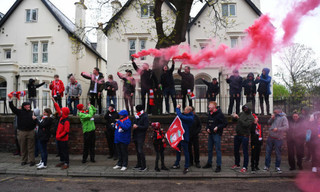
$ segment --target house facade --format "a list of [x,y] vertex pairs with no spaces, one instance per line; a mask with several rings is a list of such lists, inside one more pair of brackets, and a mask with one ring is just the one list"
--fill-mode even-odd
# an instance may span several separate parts
[[[106,71],[105,48],[105,37],[102,32],[102,28],[98,29],[99,42],[96,49],[92,44],[79,29],[85,25],[85,13],[86,7],[82,1],[75,3],[76,15],[76,22],[74,23],[70,20],[48,0],[17,0],[7,13],[3,17],[0,21],[0,97],[4,99],[9,92],[26,90],[29,78],[37,79],[37,83],[47,83],[38,90],[38,95],[40,108],[51,106],[50,98],[49,85],[53,78],[54,74],[58,74],[65,85],[68,83],[67,76],[71,73],[75,75],[78,81],[82,84],[83,92],[82,96],[85,98],[89,87],[89,81],[82,78],[79,74],[84,71],[91,72],[94,67],[98,66],[105,75]],[[3,105],[3,101],[0,103],[0,110],[2,110],[1,104]]]

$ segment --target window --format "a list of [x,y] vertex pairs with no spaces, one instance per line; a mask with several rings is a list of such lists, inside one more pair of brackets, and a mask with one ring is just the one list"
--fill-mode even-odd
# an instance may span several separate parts
[[230,38],[231,40],[231,48],[233,48],[237,46],[238,44],[238,37],[232,37]]
[[42,43],[42,63],[48,63],[48,44],[49,43],[46,42]]
[[27,9],[26,12],[26,22],[36,22],[38,18],[38,10],[36,9]]
[[200,43],[200,49],[204,49],[208,44],[209,43]]
[[136,53],[136,40],[129,40],[129,59],[130,61],[132,56],[131,55]]
[[[140,51],[141,51],[146,49],[146,40],[140,40]],[[145,55],[144,57],[141,57],[141,60],[145,60],[146,59]]]
[[154,6],[152,5],[147,4],[143,4],[142,6],[141,4],[141,18],[146,18],[153,17],[154,13],[153,10],[154,12]]
[[6,91],[7,92],[6,88],[7,90],[7,81],[6,83],[5,79],[0,78],[0,99],[5,99],[7,95]]
[[37,43],[32,43],[32,62],[34,63],[38,63],[38,43],[36,42]]
[[203,82],[201,78],[200,78],[196,80],[195,83],[195,94],[197,98],[206,98],[206,95],[207,87]]
[[236,16],[236,4],[222,4],[222,15],[225,16]]
[[8,50],[4,50],[4,55],[5,53],[4,58],[7,59],[11,59],[11,49],[6,49]]

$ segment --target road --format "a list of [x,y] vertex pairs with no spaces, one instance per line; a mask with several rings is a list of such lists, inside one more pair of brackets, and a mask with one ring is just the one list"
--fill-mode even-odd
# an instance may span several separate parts
[[228,179],[224,178],[214,179],[208,179],[190,180],[186,179],[182,180],[163,179],[153,180],[146,179],[142,180],[124,179],[113,179],[89,177],[90,178],[76,177],[34,177],[24,176],[0,175],[0,192],[7,192],[28,191],[33,192],[79,192],[86,191],[90,192],[111,191],[123,192],[136,191],[144,191],[142,192],[151,191],[158,192],[183,191],[195,191],[199,192],[212,191],[226,192],[233,191],[243,191],[248,192],[252,191],[259,192],[298,192],[300,191],[296,186],[293,178],[273,178],[239,179]]

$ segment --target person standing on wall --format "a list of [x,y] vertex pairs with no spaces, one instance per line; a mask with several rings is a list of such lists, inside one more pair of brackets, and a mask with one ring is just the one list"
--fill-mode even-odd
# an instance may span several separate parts
[[116,91],[118,90],[118,86],[117,82],[113,80],[113,75],[108,75],[108,80],[105,85],[105,88],[107,92],[107,109],[110,105],[112,100],[113,106],[114,104],[114,109],[117,109],[117,100]]
[[244,89],[244,94],[246,97],[246,101],[247,103],[250,102],[252,103],[252,112],[255,113],[255,104],[256,88],[256,84],[259,82],[254,80],[254,74],[250,72],[247,76],[247,79],[244,80],[242,84],[242,86]]
[[44,85],[46,83],[44,82],[40,83],[42,84],[35,84],[35,80],[31,78],[29,80],[28,86],[27,84],[28,90],[28,98],[31,105],[33,104],[33,108],[37,108],[37,93],[36,89]]
[[219,82],[218,84],[217,78],[213,78],[211,82],[206,81],[203,77],[202,79],[203,83],[208,86],[206,94],[207,96],[208,104],[211,101],[216,101],[216,98],[220,91]]
[[227,77],[226,81],[229,85],[230,103],[229,101],[228,115],[231,115],[233,110],[234,102],[235,99],[236,101],[236,114],[239,114],[240,112],[240,103],[242,87],[242,78],[243,77],[239,76],[239,71],[236,69],[233,70],[233,75],[232,75],[229,77]]
[[[76,81],[75,77],[71,74],[69,77],[69,82],[66,87],[66,96],[68,99],[67,101],[70,112],[72,112],[73,116],[76,116],[77,112],[77,105],[79,104],[79,100],[82,93],[81,83],[80,85],[80,83]],[[73,106],[72,108],[72,104],[73,102]]]
[[161,76],[161,80],[159,86],[160,89],[162,89],[162,93],[165,98],[165,102],[166,110],[165,114],[169,114],[170,112],[169,100],[169,96],[171,96],[172,101],[174,110],[175,111],[177,105],[176,98],[175,84],[174,83],[173,74],[175,63],[173,59],[172,61],[172,65],[170,69],[169,69],[168,65],[163,66],[163,72]]
[[189,66],[185,66],[184,71],[185,72],[181,72],[182,68],[182,64],[181,63],[179,70],[178,68],[178,73],[181,77],[181,92],[183,99],[182,103],[182,107],[185,108],[186,106],[186,100],[188,96],[189,106],[192,106],[192,100],[191,95],[193,94],[194,86],[194,78],[193,74],[190,73],[190,68]]
[[[119,71],[117,74],[121,80],[122,79],[124,81],[123,84],[123,92],[126,109],[129,115],[130,114],[130,110],[131,108],[131,113],[132,117],[134,112],[133,109],[134,96],[136,83],[134,78],[132,76],[132,71],[127,69],[126,71],[125,69],[126,75],[122,74]],[[129,110],[129,106],[130,104],[130,108]]]
[[52,96],[54,99],[58,104],[61,109],[62,107],[62,101],[63,93],[65,89],[63,82],[59,79],[59,75],[57,74],[55,75],[54,76],[54,80],[50,83],[49,88],[52,92]]
[[256,80],[259,82],[258,92],[259,94],[260,105],[261,111],[261,115],[264,115],[264,107],[263,100],[265,100],[266,106],[267,115],[271,115],[270,112],[269,96],[271,93],[271,88],[270,90],[271,82],[271,78],[269,75],[270,69],[268,68],[264,68],[262,71],[262,72],[261,76],[257,76]]

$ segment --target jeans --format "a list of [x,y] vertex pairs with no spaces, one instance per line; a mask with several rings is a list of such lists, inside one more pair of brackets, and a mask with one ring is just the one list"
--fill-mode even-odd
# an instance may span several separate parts
[[137,167],[141,167],[142,169],[146,168],[146,164],[145,155],[143,151],[143,147],[144,143],[143,141],[136,141],[134,142],[135,144],[137,155]]
[[170,110],[169,101],[169,97],[170,95],[173,103],[173,108],[175,112],[177,104],[176,99],[176,93],[174,88],[165,88],[163,91],[163,95],[165,98],[166,112],[168,112],[169,114]]
[[128,144],[120,143],[118,143],[116,144],[118,153],[118,159],[119,157],[117,165],[119,166],[126,167],[128,166]]
[[44,164],[44,166],[47,166],[47,160],[48,156],[47,147],[47,141],[39,141],[40,145],[41,159],[41,160]]
[[222,162],[221,143],[221,136],[218,134],[209,134],[208,139],[208,159],[207,164],[212,165],[213,151],[213,146],[215,146],[215,148],[217,156],[216,162],[217,166],[221,166]]
[[33,107],[34,109],[37,108],[37,101],[36,97],[31,97],[30,96],[29,101],[32,107],[32,103],[33,103]]
[[[193,164],[193,162],[197,163],[196,164],[200,163],[199,156],[199,139],[198,135],[196,136],[194,136],[189,138],[188,149],[190,160],[191,164]],[[194,150],[194,157],[193,155],[192,146]],[[192,160],[194,159],[194,161]]]
[[90,160],[93,161],[94,161],[95,157],[95,141],[96,139],[95,134],[95,130],[92,131],[88,132],[85,132],[84,135],[84,143],[83,156],[83,160],[86,161],[89,153],[90,151]]
[[228,112],[228,114],[232,114],[232,112],[234,104],[234,100],[236,100],[236,113],[239,114],[240,112],[240,92],[238,97],[237,94],[231,94],[230,97]]
[[107,99],[107,110],[110,105],[111,103],[112,100],[112,102],[115,106],[115,109],[117,109],[117,97],[115,96],[109,96],[108,94]]
[[273,150],[273,146],[275,148],[276,158],[275,167],[280,167],[281,161],[281,150],[283,141],[278,139],[273,139],[275,138],[268,137],[266,145],[266,153],[265,162],[265,166],[269,168],[270,166],[272,150]]
[[58,148],[60,157],[60,161],[68,165],[69,165],[69,156],[68,141],[57,141],[58,145]]
[[[68,107],[70,111],[70,113],[71,113],[75,116],[77,113],[77,106],[79,103],[79,98],[77,97],[70,97],[69,95],[68,99],[67,104],[68,102]],[[72,106],[72,102],[73,104],[73,109]]]
[[236,135],[234,138],[234,149],[235,165],[240,166],[240,154],[239,152],[241,143],[242,145],[244,158],[243,167],[247,169],[248,165],[249,157],[248,153],[248,149],[249,137],[244,136],[240,136]]
[[101,96],[102,95],[98,96],[98,93],[90,93],[90,104],[96,107],[97,107],[96,104],[96,100],[97,102],[98,107],[99,111],[99,114],[102,114],[102,107],[101,100]]
[[35,139],[34,143],[35,141],[35,145],[34,156],[37,157],[38,157],[40,152],[40,141],[35,135]]
[[176,151],[176,161],[174,165],[179,165],[181,158],[181,148],[183,148],[185,159],[185,163],[184,168],[188,168],[189,166],[189,159],[188,146],[188,142],[183,140],[181,141],[180,142],[177,147],[180,149],[180,152]]

